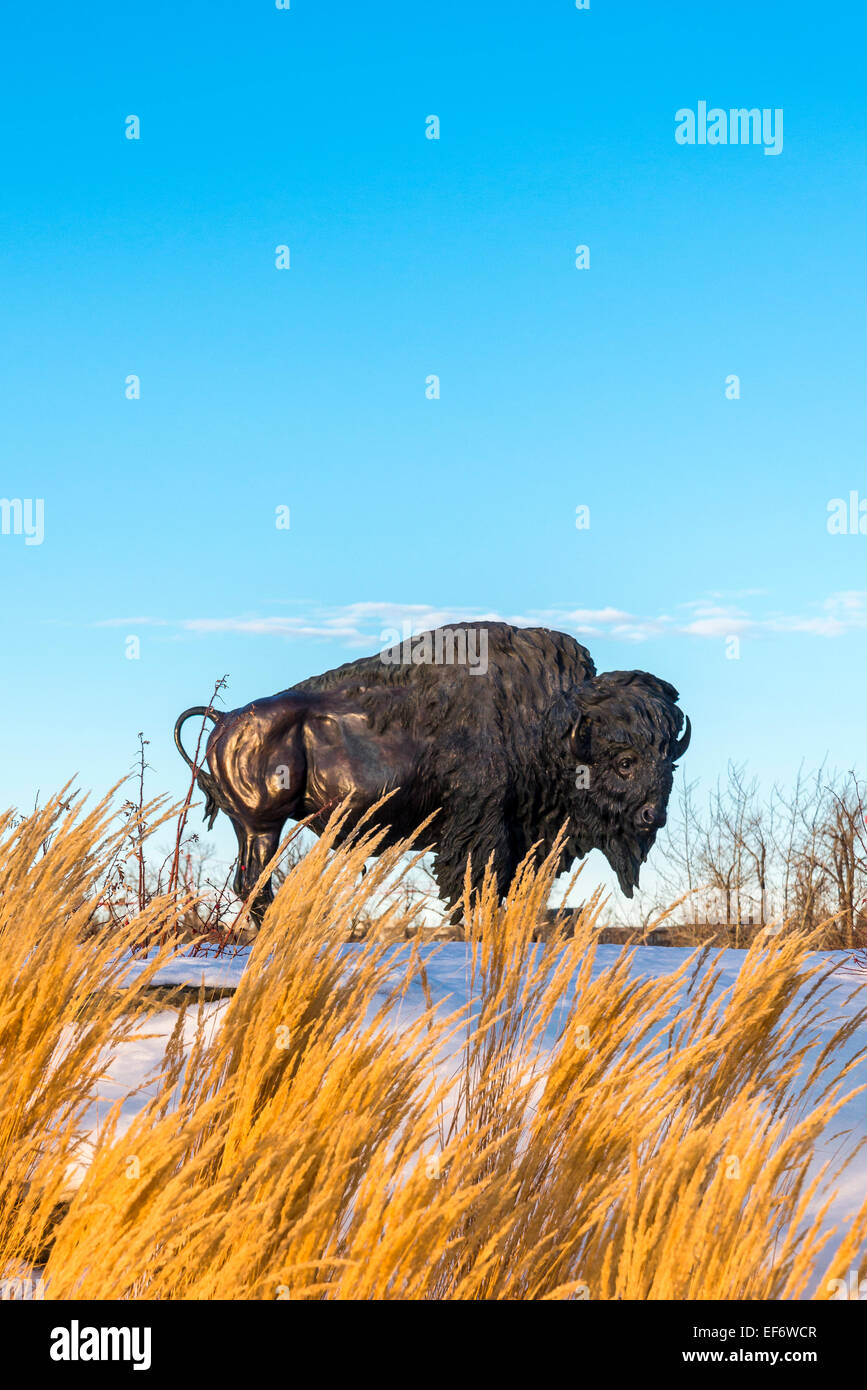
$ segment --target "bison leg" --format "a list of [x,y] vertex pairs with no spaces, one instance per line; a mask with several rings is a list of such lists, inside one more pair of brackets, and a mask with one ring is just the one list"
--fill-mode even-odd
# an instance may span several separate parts
[[239,897],[243,897],[245,888],[244,877],[244,867],[246,860],[246,850],[247,838],[244,827],[232,816],[232,823],[238,843],[238,854],[233,882],[233,891]]
[[[239,845],[239,858],[233,886],[238,896],[247,900],[254,891],[258,878],[278,850],[280,838],[280,828],[273,828],[263,832],[254,832],[235,824]],[[272,881],[269,875],[250,905],[251,916],[257,927],[261,926],[267,906],[273,901]]]

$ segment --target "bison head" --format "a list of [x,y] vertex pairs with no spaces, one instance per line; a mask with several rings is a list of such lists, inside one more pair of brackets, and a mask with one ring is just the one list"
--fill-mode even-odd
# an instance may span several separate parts
[[611,672],[591,679],[574,691],[579,713],[571,731],[572,752],[583,775],[576,776],[577,798],[575,825],[580,854],[594,847],[602,851],[614,869],[624,895],[631,898],[638,883],[640,869],[665,821],[676,759],[686,751],[691,734],[688,718],[683,736],[679,736],[685,715],[677,706],[678,692],[668,683],[646,672]]

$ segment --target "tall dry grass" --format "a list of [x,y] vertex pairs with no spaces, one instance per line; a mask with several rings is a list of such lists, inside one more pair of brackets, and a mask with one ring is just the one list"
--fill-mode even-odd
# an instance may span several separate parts
[[[155,899],[128,929],[120,950],[117,941],[95,926],[106,873],[124,843],[129,828],[119,828],[111,795],[88,812],[66,788],[41,809],[20,820],[10,812],[0,815],[0,1272],[38,1260],[69,1190],[70,1175],[83,1160],[82,1119],[93,1100],[109,1054],[133,1036],[147,1014],[147,986],[169,951],[155,952],[136,982],[129,983],[130,961],[124,952],[169,935],[181,903],[176,897]],[[160,825],[160,808],[155,803],[145,809]]]
[[[844,1233],[822,1236],[822,1198],[834,1174],[811,1171],[818,1141],[842,1106],[854,1060],[839,1061],[865,1014],[840,1024],[829,1019],[827,966],[812,962],[803,936],[753,945],[732,988],[720,994],[718,958],[698,955],[661,981],[632,978],[627,955],[594,974],[596,900],[567,940],[562,923],[542,945],[531,942],[554,880],[557,851],[536,871],[526,866],[502,906],[491,883],[465,909],[470,1008],[434,1007],[419,946],[342,945],[344,926],[380,898],[399,864],[399,851],[386,851],[363,879],[359,872],[379,842],[369,830],[335,851],[339,817],[289,875],[269,912],[239,987],[218,1016],[200,999],[192,1047],[185,1050],[181,1009],[155,1095],[121,1138],[117,1109],[107,1118],[81,1185],[69,1194],[68,1165],[80,1158],[80,1126],[111,1049],[147,1026],[147,986],[157,962],[126,990],[118,938],[86,935],[112,844],[106,802],[91,813],[63,811],[60,797],[32,825],[0,828],[0,1271],[43,1259],[47,1298],[276,1299],[792,1298],[847,1273],[867,1247],[867,1202]],[[150,939],[177,905],[154,903],[134,931]],[[393,937],[413,907],[382,907],[385,935]]]

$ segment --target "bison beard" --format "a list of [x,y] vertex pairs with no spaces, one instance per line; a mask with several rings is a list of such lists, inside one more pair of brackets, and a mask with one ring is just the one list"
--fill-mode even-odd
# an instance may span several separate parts
[[[309,817],[314,830],[322,829],[334,804],[350,796],[351,813],[343,833],[349,836],[358,818],[388,792],[394,793],[377,815],[389,845],[411,835],[428,815],[437,811],[430,834],[436,854],[434,872],[443,898],[452,905],[460,899],[468,858],[476,886],[492,856],[499,889],[505,895],[521,860],[535,846],[546,854],[564,823],[570,827],[560,869],[597,847],[606,855],[625,894],[630,897],[666,812],[675,760],[687,747],[690,735],[672,685],[640,670],[597,675],[588,651],[567,634],[498,623],[474,623],[439,630],[487,633],[487,670],[483,675],[464,664],[402,664],[400,648],[341,666],[284,691],[213,719],[206,755],[209,769],[197,771],[210,825],[220,809],[231,818],[240,844],[236,890],[246,897],[277,846],[284,822]],[[207,713],[199,707],[180,716],[174,734],[181,753],[192,767],[179,736],[186,718]],[[252,906],[258,921],[271,897],[270,884]]]

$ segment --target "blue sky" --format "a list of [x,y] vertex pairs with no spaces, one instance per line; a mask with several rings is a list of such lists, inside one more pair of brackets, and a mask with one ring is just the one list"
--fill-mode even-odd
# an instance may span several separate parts
[[[72,775],[101,791],[130,765],[139,729],[151,739],[152,790],[183,791],[183,769],[170,741],[174,717],[229,672],[228,704],[239,704],[377,647],[387,626],[489,614],[571,630],[590,647],[599,669],[647,668],[677,684],[695,729],[687,771],[711,782],[733,757],[769,780],[828,757],[841,768],[862,762],[867,623],[867,536],[827,534],[827,502],[857,490],[865,499],[865,10],[854,3],[727,4],[702,13],[640,3],[407,3],[145,4],[128,11],[99,2],[76,8],[51,3],[5,16],[7,74],[0,96],[4,155],[0,223],[0,496],[45,499],[44,543],[1,534],[0,801],[27,806]],[[784,110],[784,150],[677,145],[674,112],[698,104]],[[575,269],[575,245],[590,245],[590,269]],[[590,506],[590,529],[575,530],[575,506]],[[124,398],[127,375],[141,377],[141,399]],[[440,116],[440,140],[424,138],[428,115]],[[291,507],[291,529],[275,528],[277,506]],[[728,375],[740,376],[741,399],[725,399]],[[274,268],[279,244],[290,246],[290,270]],[[140,117],[141,139],[124,138],[128,115]],[[441,377],[440,400],[424,395],[429,374]],[[140,660],[125,658],[127,636],[140,637]],[[729,635],[740,636],[740,658],[726,659]]]

